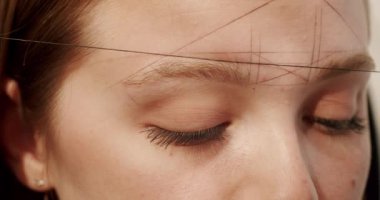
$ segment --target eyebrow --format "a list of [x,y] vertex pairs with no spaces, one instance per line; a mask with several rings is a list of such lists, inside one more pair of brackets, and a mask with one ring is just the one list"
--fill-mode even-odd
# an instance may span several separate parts
[[[168,79],[192,79],[196,80],[220,82],[234,84],[242,86],[252,84],[251,75],[252,68],[239,66],[239,62],[234,63],[229,61],[224,62],[219,60],[214,62],[207,60],[208,61],[196,62],[191,62],[175,61],[165,62],[158,65],[153,69],[143,74],[142,78],[136,79],[132,78],[124,81],[125,84],[130,85],[141,85],[147,83],[157,82]],[[319,70],[318,75],[315,79],[315,81],[328,79],[352,72],[368,73],[375,68],[374,63],[372,58],[366,54],[355,54],[355,55],[342,59],[335,59],[323,66],[312,67],[308,66],[293,66],[299,68],[306,68],[317,69]],[[283,66],[278,64],[262,63],[262,65],[271,66]],[[293,67],[290,65],[283,65],[287,67]],[[250,63],[253,64],[260,64],[258,63]]]
[[373,59],[369,56],[366,54],[356,54],[354,55],[349,57],[345,59],[338,60],[334,60],[330,61],[326,68],[320,68],[319,75],[317,76],[317,80],[323,80],[331,78],[352,72],[367,73],[375,69],[375,65]]
[[174,61],[172,62],[165,62],[160,64],[153,69],[146,73],[139,79],[129,79],[125,81],[128,84],[141,84],[160,81],[167,79],[179,78],[186,79],[204,80],[218,82],[223,82],[241,85],[246,85],[250,83],[251,73],[249,68],[239,67],[237,63],[226,63],[218,61],[216,62],[205,61],[199,62],[182,62]]

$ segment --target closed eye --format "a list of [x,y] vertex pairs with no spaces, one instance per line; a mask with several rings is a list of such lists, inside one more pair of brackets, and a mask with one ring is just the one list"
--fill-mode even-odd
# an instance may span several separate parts
[[344,120],[328,119],[320,117],[314,116],[307,116],[309,117],[304,117],[304,121],[312,125],[318,125],[320,129],[324,132],[328,134],[334,134],[332,135],[342,134],[346,134],[351,132],[360,133],[365,129],[365,124],[364,126],[363,120],[357,117],[353,117],[350,119]]
[[155,144],[166,148],[170,145],[183,146],[191,146],[198,145],[213,141],[219,141],[224,139],[224,135],[225,129],[229,126],[229,122],[225,122],[214,127],[201,130],[187,132],[181,131],[174,131],[168,130],[155,126],[153,126],[142,132],[147,133],[147,137],[150,141],[150,142]]

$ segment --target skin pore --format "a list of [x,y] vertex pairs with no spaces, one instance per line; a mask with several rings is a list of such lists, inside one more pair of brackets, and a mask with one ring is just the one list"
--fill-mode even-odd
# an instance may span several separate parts
[[48,147],[40,152],[47,155],[40,161],[42,166],[38,172],[26,173],[31,176],[38,174],[48,180],[47,187],[40,190],[54,189],[61,200],[90,199],[197,199],[201,200],[246,199],[360,199],[363,194],[370,161],[370,146],[365,98],[368,73],[336,70],[330,68],[367,69],[371,67],[370,58],[366,57],[367,35],[366,15],[363,2],[355,0],[286,0],[250,0],[160,1],[106,0],[100,2],[88,15],[84,43],[109,48],[134,50],[139,52],[123,52],[100,50],[92,50],[83,58],[66,66],[65,78],[56,97],[49,128],[37,127],[43,133],[36,140],[46,141]]

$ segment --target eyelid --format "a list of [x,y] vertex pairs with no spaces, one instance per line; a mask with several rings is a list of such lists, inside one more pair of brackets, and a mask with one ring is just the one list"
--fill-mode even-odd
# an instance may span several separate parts
[[202,130],[185,132],[181,131],[174,131],[168,130],[155,126],[156,127],[151,127],[144,131],[147,135],[147,139],[149,139],[151,143],[153,143],[159,146],[162,146],[166,148],[170,145],[173,144],[177,146],[191,146],[200,145],[212,141],[225,139],[223,138],[225,130],[229,125],[229,122],[225,122],[213,127]]
[[335,119],[324,118],[316,116],[308,116],[303,118],[304,121],[311,125],[317,125],[317,128],[321,130],[323,132],[332,135],[339,135],[351,133],[356,133],[360,134],[361,133],[365,130],[366,126],[363,119],[356,116],[353,117],[349,119],[345,119],[341,120]]
[[[361,100],[365,95],[365,81],[357,76],[351,75],[347,77],[342,77],[324,82],[323,82],[315,87],[317,88],[307,95],[303,109],[304,114],[311,117],[306,121],[322,122],[315,125],[323,123],[332,125],[333,124],[350,124],[347,122],[358,122],[358,120],[354,121],[351,119],[358,119],[358,116],[364,116],[363,100]],[[360,127],[356,127],[357,131]]]

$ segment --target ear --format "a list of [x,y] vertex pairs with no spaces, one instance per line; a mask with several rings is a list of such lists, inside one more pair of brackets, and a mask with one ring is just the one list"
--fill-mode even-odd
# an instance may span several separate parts
[[25,121],[22,116],[22,104],[20,96],[20,91],[17,82],[11,79],[5,80],[5,92],[8,98],[6,102],[2,123],[0,126],[3,130],[2,141],[3,141],[6,153],[6,157],[17,178],[25,185],[33,190],[43,192],[51,189],[51,185],[48,180],[47,169],[47,158],[45,136],[33,128],[34,127]]

